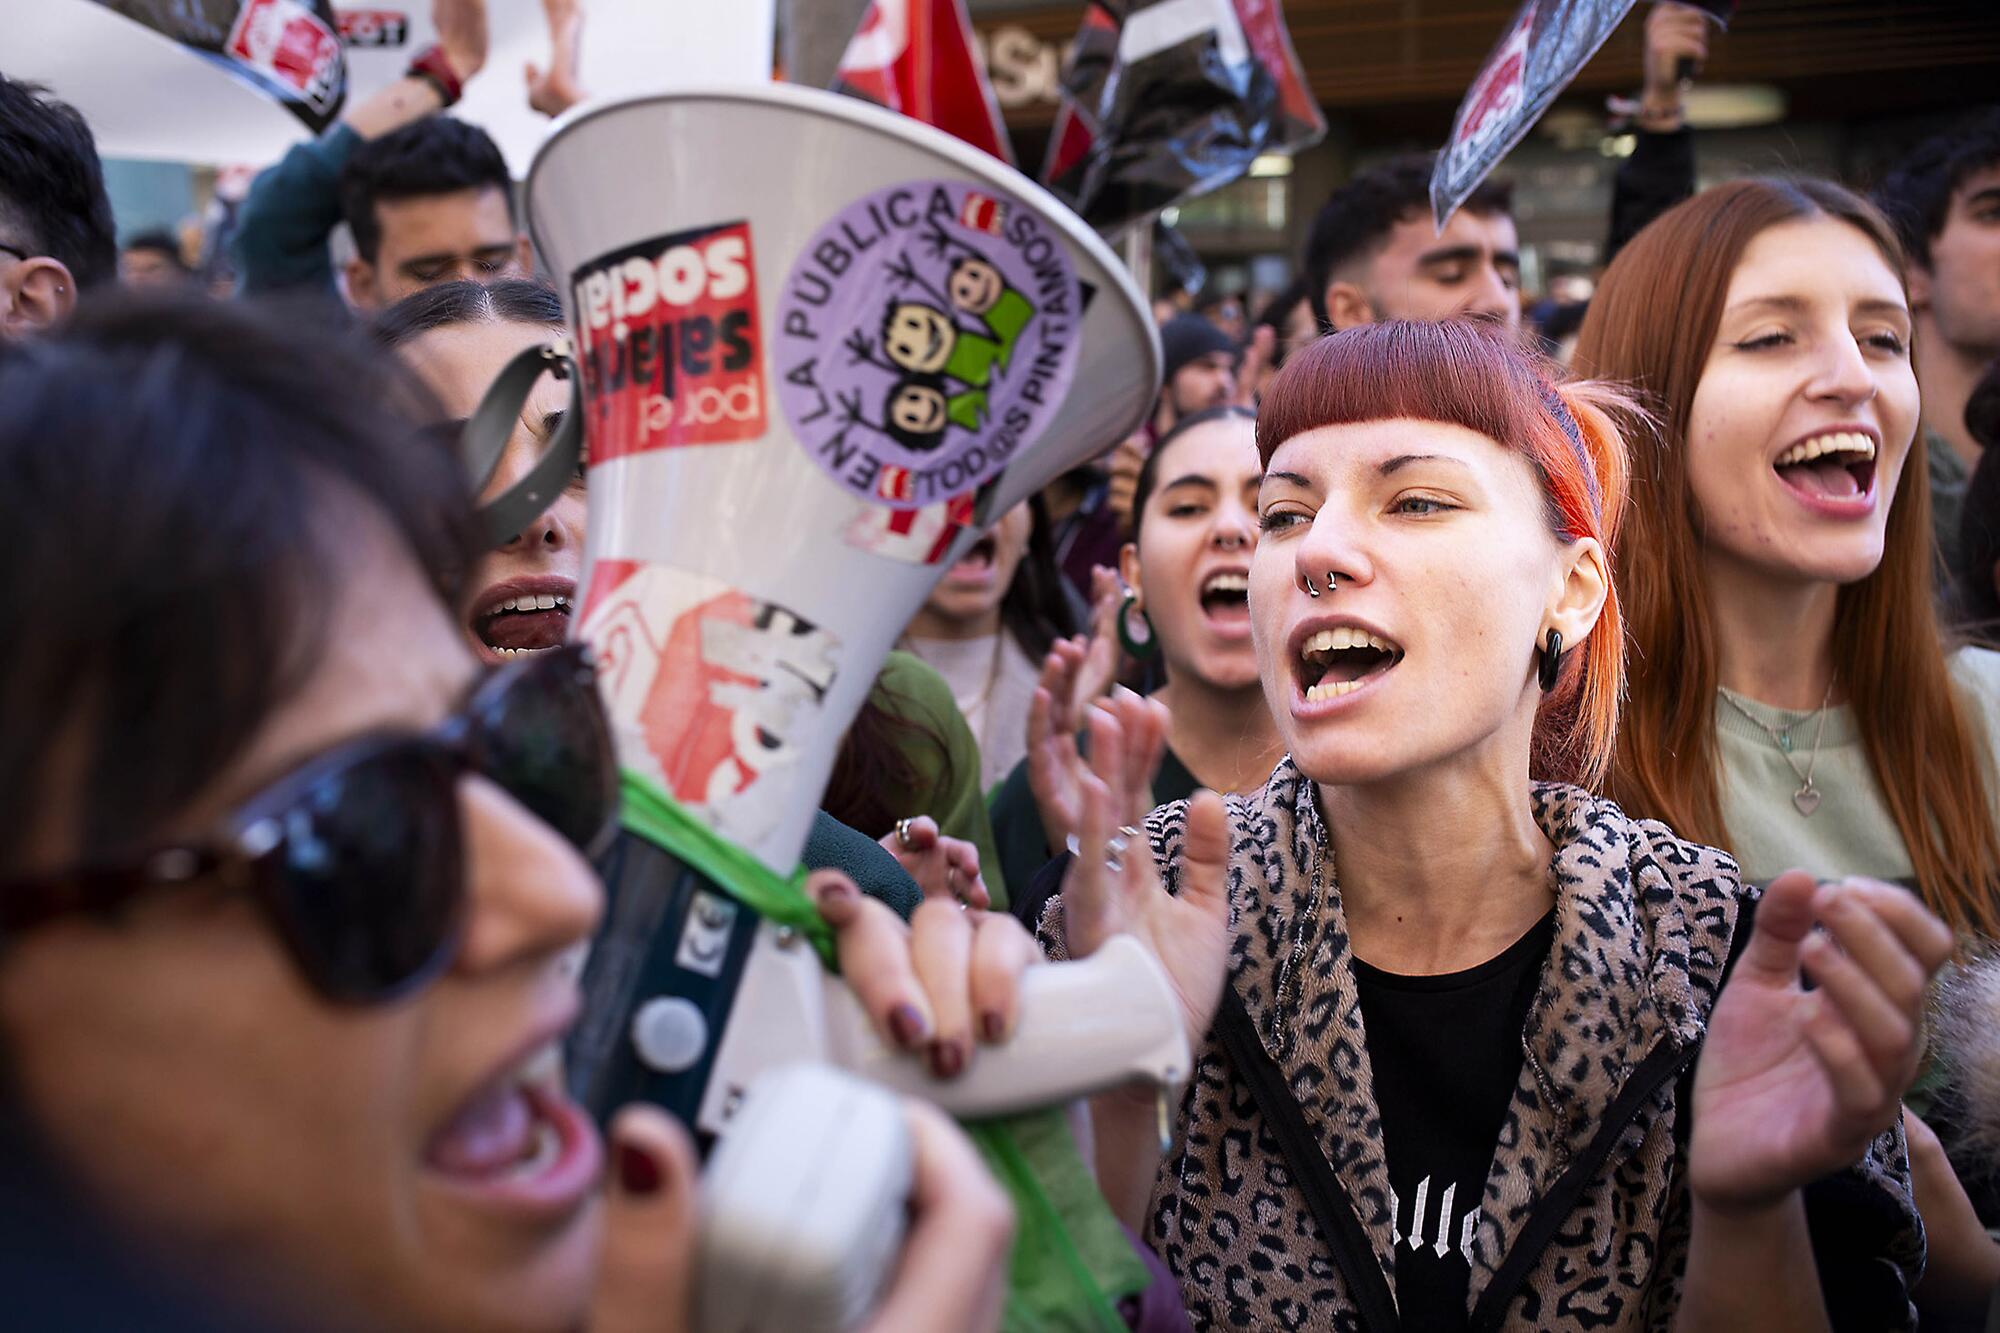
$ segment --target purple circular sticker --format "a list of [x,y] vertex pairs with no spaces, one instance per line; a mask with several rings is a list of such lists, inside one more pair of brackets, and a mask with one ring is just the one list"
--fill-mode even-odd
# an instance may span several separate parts
[[801,446],[841,488],[875,503],[901,508],[924,506],[976,492],[1039,436],[1065,400],[1078,357],[1082,293],[1062,238],[1032,207],[959,181],[917,181],[881,189],[852,203],[822,226],[796,260],[777,305],[775,352],[777,397]]

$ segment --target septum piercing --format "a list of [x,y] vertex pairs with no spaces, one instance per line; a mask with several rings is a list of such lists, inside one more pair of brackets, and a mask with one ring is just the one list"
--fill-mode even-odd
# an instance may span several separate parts
[[[1305,589],[1310,597],[1315,598],[1321,597],[1321,592],[1312,582],[1310,576],[1306,575],[1303,579]],[[1330,593],[1336,590],[1336,575],[1334,571],[1328,570],[1326,577],[1326,591]]]

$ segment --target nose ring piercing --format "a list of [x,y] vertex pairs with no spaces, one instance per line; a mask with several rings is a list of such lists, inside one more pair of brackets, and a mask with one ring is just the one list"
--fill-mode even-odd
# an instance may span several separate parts
[[1320,591],[1312,582],[1309,575],[1303,577],[1303,582],[1305,590],[1311,598],[1317,598],[1321,595]]

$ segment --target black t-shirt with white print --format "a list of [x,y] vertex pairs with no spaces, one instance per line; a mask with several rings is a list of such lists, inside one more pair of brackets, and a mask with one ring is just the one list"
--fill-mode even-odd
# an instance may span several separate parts
[[1401,976],[1353,960],[1394,1205],[1395,1281],[1401,1328],[1407,1333],[1466,1329],[1470,1247],[1488,1171],[1523,1059],[1522,1029],[1554,936],[1554,910],[1503,953],[1473,968],[1446,975]]

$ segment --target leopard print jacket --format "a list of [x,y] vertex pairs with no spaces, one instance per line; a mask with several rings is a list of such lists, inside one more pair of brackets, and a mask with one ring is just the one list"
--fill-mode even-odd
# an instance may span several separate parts
[[[1619,1094],[1676,1053],[1675,1069],[1689,1066],[1720,987],[1743,897],[1733,860],[1573,787],[1537,785],[1533,815],[1556,848],[1552,869],[1558,892],[1555,940],[1522,1034],[1525,1059],[1491,1164],[1473,1242],[1468,1303],[1474,1326],[1556,1330],[1666,1330],[1678,1303],[1690,1229],[1684,1130],[1676,1134],[1680,1078],[1666,1078],[1637,1106]],[[1342,906],[1313,784],[1286,757],[1261,792],[1229,798],[1233,984],[1360,1223],[1389,1292],[1394,1290],[1391,1195]],[[1242,1076],[1213,1030],[1201,1044],[1150,1204],[1147,1237],[1178,1278],[1196,1328],[1368,1330],[1364,1317]],[[1890,1219],[1876,1253],[1892,1279],[1890,1307],[1915,1326],[1906,1296],[1923,1267],[1923,1244],[1899,1122],[1847,1176]],[[1186,803],[1158,808],[1146,825],[1168,891],[1178,891]],[[1572,1159],[1601,1151],[1602,1164],[1556,1191]],[[1040,923],[1045,944],[1061,948],[1060,898]],[[1614,1141],[1593,1143],[1609,1119],[1626,1121]],[[1549,1226],[1565,1195],[1575,1202]],[[1556,1195],[1535,1226],[1536,1205]]]

